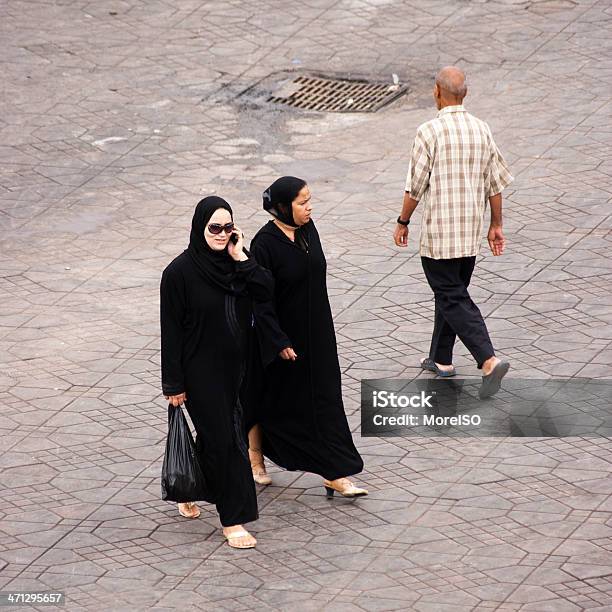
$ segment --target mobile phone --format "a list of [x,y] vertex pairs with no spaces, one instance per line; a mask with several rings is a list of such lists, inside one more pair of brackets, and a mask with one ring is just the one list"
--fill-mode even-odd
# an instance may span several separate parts
[[236,232],[233,232],[230,237],[230,242],[231,240],[232,244],[236,244],[238,242],[239,238]]

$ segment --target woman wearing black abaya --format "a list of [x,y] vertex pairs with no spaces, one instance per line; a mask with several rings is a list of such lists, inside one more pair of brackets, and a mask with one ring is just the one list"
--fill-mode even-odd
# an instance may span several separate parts
[[281,177],[264,192],[264,207],[274,218],[257,233],[251,244],[252,253],[259,263],[273,273],[275,287],[274,301],[255,305],[255,326],[260,345],[259,356],[252,350],[252,361],[260,357],[259,367],[262,377],[257,377],[257,362],[252,368],[244,394],[249,408],[248,420],[251,464],[255,481],[263,485],[271,482],[265,470],[263,454],[285,469],[313,472],[322,476],[329,498],[336,491],[347,497],[365,495],[368,491],[356,487],[347,477],[362,471],[363,462],[353,443],[344,410],[341,392],[341,379],[335,334],[326,285],[326,262],[315,225],[310,217],[312,209],[309,189],[304,180],[293,177]]
[[[205,198],[199,202],[194,213],[188,249],[171,262],[163,273],[161,281],[161,327],[162,387],[164,395],[178,410],[183,401],[196,429],[196,445],[201,464],[210,489],[210,498],[206,500],[216,504],[225,537],[233,548],[253,548],[257,540],[241,526],[258,518],[256,494],[248,458],[246,436],[238,393],[244,377],[252,317],[252,304],[270,299],[273,289],[273,280],[270,274],[244,253],[242,233],[233,223],[231,206],[222,199],[214,196]],[[189,518],[196,518],[201,513],[194,503],[179,504],[179,513]]]

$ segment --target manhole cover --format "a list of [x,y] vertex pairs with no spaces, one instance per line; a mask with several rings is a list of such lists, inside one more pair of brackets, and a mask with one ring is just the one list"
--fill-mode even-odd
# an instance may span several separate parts
[[526,7],[528,11],[542,15],[574,9],[578,4],[573,0],[532,0]]
[[375,112],[408,90],[408,86],[397,83],[389,83],[385,84],[363,81],[306,76],[299,76],[269,97],[268,101],[305,110],[336,112]]

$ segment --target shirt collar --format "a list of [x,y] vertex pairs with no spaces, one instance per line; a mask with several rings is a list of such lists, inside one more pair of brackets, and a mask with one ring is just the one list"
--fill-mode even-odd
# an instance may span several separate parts
[[453,105],[451,106],[447,106],[438,111],[437,117],[438,116],[439,117],[445,114],[456,112],[466,112],[466,110],[463,105]]

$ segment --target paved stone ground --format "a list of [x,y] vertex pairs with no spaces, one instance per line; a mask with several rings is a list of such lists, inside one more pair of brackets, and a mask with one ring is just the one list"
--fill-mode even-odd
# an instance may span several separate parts
[[[468,109],[489,122],[518,179],[506,193],[507,254],[495,260],[483,252],[473,286],[500,352],[512,360],[512,376],[545,377],[549,375],[610,377],[612,322],[610,259],[612,10],[609,0],[447,1],[336,0],[223,2],[197,0],[5,1],[0,6],[3,97],[0,117],[1,279],[0,333],[2,405],[0,448],[0,589],[65,589],[69,609],[335,610],[532,611],[611,610],[610,439],[359,439],[358,395],[361,378],[415,376],[417,360],[428,346],[433,304],[416,255],[416,231],[406,252],[392,246],[390,234],[401,202],[408,153],[416,125],[434,115],[430,94],[433,73],[444,63],[460,63],[469,73]],[[327,501],[315,476],[274,471],[274,485],[259,493],[262,518],[252,527],[261,542],[256,551],[234,552],[222,543],[215,514],[206,506],[198,521],[187,521],[159,497],[159,471],[165,433],[165,404],[159,392],[158,282],[162,268],[186,245],[191,212],[200,195],[216,191],[229,199],[249,236],[267,219],[259,209],[261,189],[284,172],[308,178],[327,255],[347,408],[367,468],[359,479],[372,491],[367,499]],[[262,100],[266,88],[292,69],[390,80],[393,72],[412,87],[408,95],[377,114],[321,114],[269,108]],[[461,347],[457,361],[463,375],[478,373]]]

